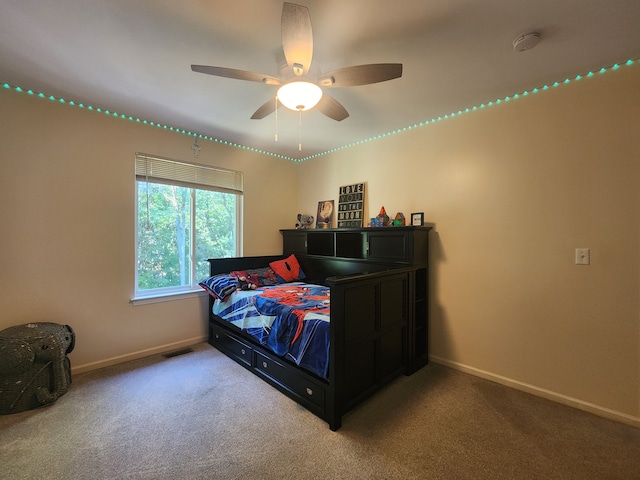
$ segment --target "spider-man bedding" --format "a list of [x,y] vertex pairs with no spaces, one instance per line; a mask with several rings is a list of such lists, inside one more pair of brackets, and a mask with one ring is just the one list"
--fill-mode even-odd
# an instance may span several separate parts
[[328,379],[330,329],[329,325],[330,313],[329,287],[296,282],[273,286],[261,287],[255,290],[237,290],[223,301],[217,299],[213,306],[213,313],[251,335],[262,345],[268,348],[278,355],[287,359],[323,378]]

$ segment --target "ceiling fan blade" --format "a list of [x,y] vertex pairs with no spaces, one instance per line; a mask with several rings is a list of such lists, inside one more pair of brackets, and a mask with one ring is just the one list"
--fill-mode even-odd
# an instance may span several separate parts
[[280,80],[276,77],[259,73],[248,71],[229,68],[203,65],[191,65],[192,71],[216,76],[249,81],[265,83],[271,85],[280,85]]
[[300,76],[308,72],[311,64],[313,53],[313,39],[311,21],[309,11],[307,7],[286,2],[283,5],[281,20],[282,40],[284,53],[288,64],[293,70],[296,75]]
[[332,119],[337,121],[341,121],[349,117],[349,114],[345,108],[336,100],[332,97],[324,93],[321,99],[315,108],[322,113]]
[[[278,99],[274,98],[269,100],[256,110],[256,112],[252,115],[251,119],[261,119],[275,112],[276,108],[279,107],[282,105]],[[276,106],[276,100],[277,102],[277,107]]]
[[345,87],[365,85],[375,83],[391,80],[402,76],[402,64],[394,63],[389,63],[385,64],[368,64],[341,68],[325,74],[321,76],[318,83],[324,87]]

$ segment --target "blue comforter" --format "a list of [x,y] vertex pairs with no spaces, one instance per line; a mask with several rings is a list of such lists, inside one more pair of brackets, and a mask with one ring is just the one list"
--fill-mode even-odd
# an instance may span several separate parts
[[268,348],[276,354],[289,360],[323,378],[328,378],[330,329],[329,327],[330,311],[329,287],[297,282],[280,285],[260,288],[248,291],[236,291],[225,301],[215,300],[213,313],[256,338],[260,344]]

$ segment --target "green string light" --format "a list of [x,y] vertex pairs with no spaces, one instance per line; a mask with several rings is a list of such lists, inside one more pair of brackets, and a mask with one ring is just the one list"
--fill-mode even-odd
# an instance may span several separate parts
[[[216,143],[291,161],[298,163],[349,148],[358,145],[412,130],[419,127],[423,127],[437,122],[496,105],[518,99],[522,96],[527,96],[531,93],[537,93],[541,90],[548,90],[550,86],[546,85],[534,88],[530,91],[525,91],[516,94],[468,108],[440,116],[411,125],[367,138],[323,152],[316,153],[302,158],[296,158],[277,154],[197,133],[176,127],[164,125],[136,117],[135,122],[160,128],[185,135],[192,136]],[[121,114],[89,105],[85,106],[82,102],[77,104],[73,100],[68,101],[61,97],[57,98],[52,95],[48,96],[41,92],[36,96],[72,106],[77,106],[81,108],[133,121],[135,117]],[[616,63],[608,67],[602,67],[598,72],[603,73],[620,69],[620,64]],[[14,90],[20,94],[25,91],[19,86],[13,86],[5,82],[2,86],[7,90]],[[596,74],[592,70],[583,75],[579,74],[572,79],[578,81],[585,77],[592,77]],[[556,81],[552,84],[553,88],[571,83],[571,78],[567,78],[561,83]],[[640,59],[628,59],[623,65],[631,66],[640,60]],[[30,88],[26,93],[30,95],[37,95]]]

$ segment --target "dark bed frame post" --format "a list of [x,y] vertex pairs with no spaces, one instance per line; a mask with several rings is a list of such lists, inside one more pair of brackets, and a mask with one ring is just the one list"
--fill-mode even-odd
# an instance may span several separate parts
[[344,407],[344,400],[345,356],[344,352],[345,340],[345,333],[344,304],[343,297],[339,292],[340,289],[333,286],[331,289],[331,312],[330,335],[330,357],[329,388],[328,397],[334,400],[328,403],[327,414],[327,421],[331,430],[336,432],[341,426]]

